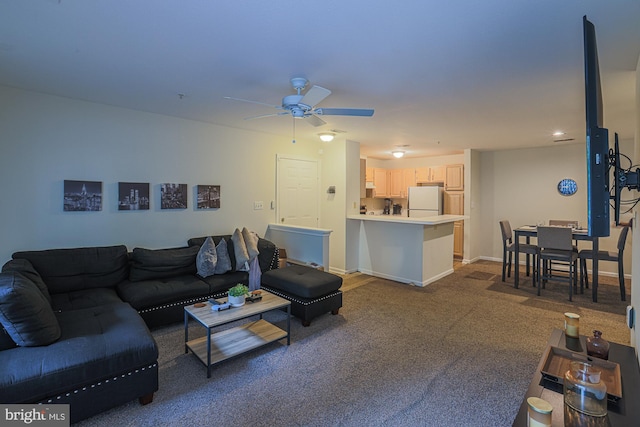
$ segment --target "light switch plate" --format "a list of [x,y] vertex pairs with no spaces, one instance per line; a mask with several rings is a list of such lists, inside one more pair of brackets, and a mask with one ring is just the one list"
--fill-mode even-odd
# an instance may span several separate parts
[[254,201],[254,210],[262,210],[263,208],[263,201]]

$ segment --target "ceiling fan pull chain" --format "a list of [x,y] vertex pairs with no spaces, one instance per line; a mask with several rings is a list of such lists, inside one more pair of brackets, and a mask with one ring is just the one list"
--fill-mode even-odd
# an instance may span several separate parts
[[294,118],[292,118],[293,126],[293,136],[292,143],[294,144],[296,143],[295,136],[295,125],[296,119]]

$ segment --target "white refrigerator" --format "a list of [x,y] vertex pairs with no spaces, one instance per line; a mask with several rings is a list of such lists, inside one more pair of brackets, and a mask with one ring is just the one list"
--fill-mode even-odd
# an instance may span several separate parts
[[408,194],[408,217],[429,217],[439,215],[441,215],[443,210],[443,187],[435,185],[433,186],[409,187]]

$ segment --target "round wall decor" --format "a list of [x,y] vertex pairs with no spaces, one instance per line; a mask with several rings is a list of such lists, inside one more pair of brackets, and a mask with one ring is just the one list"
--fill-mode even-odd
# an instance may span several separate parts
[[565,196],[570,196],[576,193],[577,191],[577,184],[575,180],[568,178],[567,178],[560,180],[557,186],[558,192],[561,194]]

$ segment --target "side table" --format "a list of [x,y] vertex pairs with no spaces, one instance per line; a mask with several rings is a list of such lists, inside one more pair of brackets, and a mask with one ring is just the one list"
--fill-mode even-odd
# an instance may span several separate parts
[[[610,342],[609,360],[620,365],[622,388],[622,398],[616,403],[609,401],[607,418],[610,426],[615,427],[629,426],[638,427],[640,420],[640,370],[634,348],[624,345]],[[558,384],[543,378],[541,369],[545,362],[543,355],[514,421],[512,426],[527,427],[527,397],[539,397],[549,402],[553,407],[553,426],[564,426],[564,408],[562,386]],[[554,329],[548,341],[548,345],[571,351],[586,353],[586,336],[580,336],[580,344],[570,342],[568,348],[566,336],[561,329]],[[577,348],[572,348],[575,344]]]

